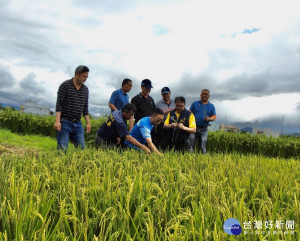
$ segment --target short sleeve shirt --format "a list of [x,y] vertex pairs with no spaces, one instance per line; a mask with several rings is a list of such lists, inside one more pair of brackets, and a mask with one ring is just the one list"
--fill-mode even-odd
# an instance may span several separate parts
[[[168,104],[163,100],[160,101],[156,103],[156,107],[161,109],[165,112],[166,111],[170,111],[174,109],[175,109],[175,104],[171,99],[170,104]],[[164,118],[166,119],[167,115],[166,114]]]
[[123,92],[122,89],[118,89],[120,90],[115,90],[112,94],[110,98],[109,103],[114,104],[115,106],[118,110],[122,110],[123,107],[128,103],[129,103],[129,99],[128,94]]
[[115,139],[118,137],[123,137],[129,135],[129,133],[127,129],[126,121],[124,120],[122,115],[122,111],[113,111],[109,116],[105,123],[101,125],[101,126],[98,131],[99,136],[103,139],[111,142],[114,143],[118,140]]
[[[153,128],[153,126],[150,121],[150,117],[145,117],[141,119],[134,125],[134,126],[130,133],[130,135],[136,139],[140,143],[145,145],[146,143],[146,138],[151,138],[151,131]],[[138,149],[137,147],[126,141],[125,140],[125,144],[133,148]]]
[[150,96],[147,97],[149,98],[146,98],[140,94],[138,94],[131,99],[131,103],[135,104],[137,110],[134,116],[136,124],[141,118],[151,116],[152,113],[156,106],[154,101],[152,97]]
[[197,101],[193,102],[190,108],[190,111],[194,114],[196,119],[196,123],[197,127],[207,127],[209,124],[209,122],[204,120],[205,115],[206,116],[210,117],[216,115],[216,113],[214,105],[209,102],[207,104],[203,104],[201,100],[199,101]]

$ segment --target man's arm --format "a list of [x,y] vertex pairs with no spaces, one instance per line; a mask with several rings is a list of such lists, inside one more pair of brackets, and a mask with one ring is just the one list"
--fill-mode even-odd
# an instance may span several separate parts
[[207,121],[211,122],[214,121],[216,118],[216,113],[214,105],[210,113],[210,114],[209,118],[208,116],[204,118],[206,122]]
[[133,116],[132,116],[129,121],[129,133],[132,129],[134,124],[134,121]]
[[214,115],[209,117],[207,116],[204,118],[206,122],[207,121],[211,122],[214,121],[216,119],[216,115]]
[[108,105],[112,112],[113,111],[117,111],[118,110],[114,104],[110,103]]
[[171,123],[173,124],[168,123],[170,122],[170,112],[167,116],[166,120],[165,120],[163,128],[168,129],[172,128],[176,128],[177,127],[177,123]]
[[65,84],[61,84],[59,88],[57,93],[56,110],[56,116],[54,125],[54,129],[58,131],[62,130],[61,129],[61,124],[60,120],[63,103],[66,96],[66,89],[64,85]]
[[115,105],[117,100],[117,91],[114,91],[111,95],[109,102],[109,103],[108,105],[111,110],[111,111],[115,111],[118,110]]
[[87,127],[86,133],[90,133],[91,128],[89,115],[85,115],[84,117],[86,122],[86,129]]
[[151,138],[146,138],[146,141],[149,148],[156,153],[161,156],[163,156],[163,154],[157,150],[157,149],[153,143]]
[[187,127],[185,126],[181,123],[179,123],[178,126],[178,128],[186,132],[191,133],[196,133],[196,128],[194,127]]
[[191,113],[189,119],[189,126],[187,127],[185,126],[181,123],[178,124],[178,127],[184,131],[190,133],[196,133],[196,122],[194,114]]
[[61,124],[60,120],[61,112],[56,112],[55,120],[54,127],[55,130],[60,131],[61,129]]
[[125,140],[136,146],[145,151],[145,153],[150,154],[151,152],[149,148],[139,142],[133,137],[129,135],[126,135],[125,138]]

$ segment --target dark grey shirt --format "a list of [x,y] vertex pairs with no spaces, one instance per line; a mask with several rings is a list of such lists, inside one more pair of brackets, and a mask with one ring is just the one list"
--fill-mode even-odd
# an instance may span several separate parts
[[81,86],[79,90],[77,90],[73,82],[73,77],[72,79],[64,81],[60,86],[58,90],[57,97],[56,108],[56,112],[61,112],[61,118],[65,118],[71,121],[80,121],[82,115],[84,116],[88,115],[88,100],[89,92],[88,88],[84,85]]
[[[163,100],[160,101],[156,103],[156,107],[162,109],[164,112],[174,110],[175,108],[175,103],[171,100],[170,99],[170,104],[168,104]],[[164,121],[167,117],[167,113],[164,117]]]

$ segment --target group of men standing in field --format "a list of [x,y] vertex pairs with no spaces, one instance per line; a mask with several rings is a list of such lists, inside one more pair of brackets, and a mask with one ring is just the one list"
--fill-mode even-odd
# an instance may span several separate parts
[[[173,149],[185,152],[194,152],[197,138],[203,155],[206,151],[207,135],[209,123],[216,119],[216,113],[214,105],[209,102],[210,92],[208,89],[202,89],[200,96],[200,100],[193,102],[189,110],[186,109],[186,101],[183,96],[179,96],[172,100],[171,97],[171,91],[169,87],[165,87],[161,89],[162,100],[156,103],[150,95],[151,89],[153,88],[152,83],[149,79],[144,79],[141,83],[141,92],[132,98],[130,102],[128,94],[132,87],[132,81],[129,79],[124,79],[121,88],[113,92],[108,105],[111,110],[111,112],[106,121],[102,124],[97,132],[95,139],[96,148],[109,147],[125,147],[143,151],[147,153],[154,152],[162,156],[161,150]],[[89,69],[85,66],[78,66],[75,70],[75,74],[73,78],[65,81],[60,85],[57,95],[56,112],[56,119],[54,124],[54,128],[57,132],[57,149],[66,151],[70,139],[76,147],[80,146],[83,150],[85,146],[84,139],[84,130],[81,121],[82,114],[86,121],[86,132],[89,133],[91,129],[90,121],[88,113],[88,100],[89,94],[88,89],[84,84],[88,77]],[[128,129],[127,121],[129,121],[129,131]]]

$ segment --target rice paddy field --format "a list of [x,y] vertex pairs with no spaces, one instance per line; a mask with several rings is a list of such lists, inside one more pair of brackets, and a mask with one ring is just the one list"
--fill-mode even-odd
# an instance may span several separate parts
[[[217,150],[211,145],[207,156],[200,153],[190,154],[182,154],[174,152],[166,152],[162,158],[154,154],[148,155],[135,151],[95,150],[91,144],[86,150],[76,150],[71,145],[66,155],[59,155],[56,151],[56,140],[49,136],[22,134],[16,134],[7,129],[0,129],[0,240],[217,240],[300,240],[299,232],[300,214],[300,171],[298,146],[299,140],[285,140],[293,149],[286,148],[290,153],[283,148],[278,156],[276,151],[263,153],[267,149],[254,141],[249,136],[237,136],[235,141],[226,141],[228,150],[222,149]],[[225,230],[224,222],[231,218],[237,220],[241,228],[240,235],[229,235]],[[271,141],[266,138],[263,142],[280,150],[280,142]],[[250,138],[257,149],[253,149],[246,138]],[[217,140],[216,134],[211,134],[209,141]],[[240,152],[239,149],[248,147],[250,151]],[[224,136],[217,143],[221,145]],[[242,143],[239,147],[233,143]]]

